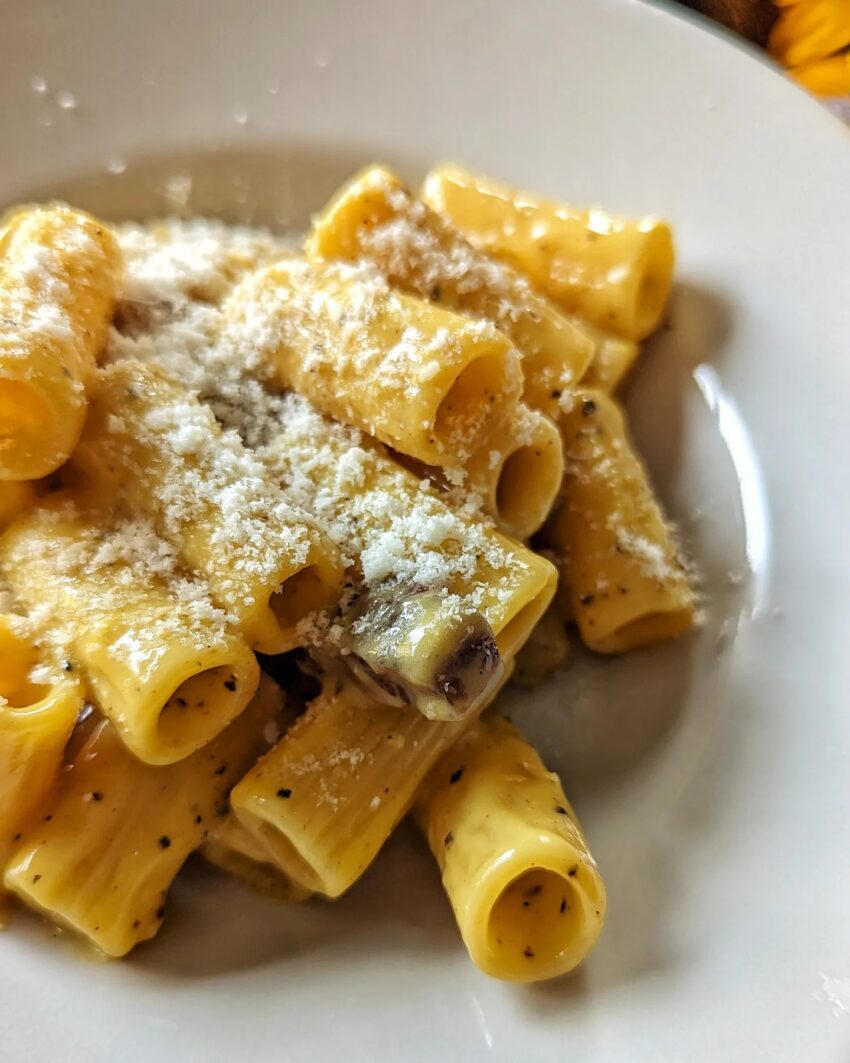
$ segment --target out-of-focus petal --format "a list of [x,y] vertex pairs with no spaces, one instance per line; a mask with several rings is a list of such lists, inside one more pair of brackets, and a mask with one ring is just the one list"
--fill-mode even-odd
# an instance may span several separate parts
[[806,64],[792,69],[789,72],[797,81],[811,92],[820,96],[850,96],[850,52],[840,55]]
[[770,36],[768,50],[786,66],[795,67],[830,56],[850,44],[850,0],[808,0],[783,8]]

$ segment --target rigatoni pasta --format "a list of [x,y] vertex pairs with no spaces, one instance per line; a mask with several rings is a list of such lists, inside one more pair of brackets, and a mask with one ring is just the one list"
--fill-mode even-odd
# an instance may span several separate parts
[[[470,606],[479,611],[493,630],[500,654],[508,658],[525,640],[554,593],[555,575],[552,565],[476,516],[452,509],[440,492],[391,459],[385,450],[368,437],[322,417],[302,396],[292,393],[284,397],[264,451],[265,461],[301,506],[327,528],[332,538],[345,546],[352,562],[353,578],[373,587],[395,586],[397,596],[418,587],[437,587],[442,594],[444,615]],[[328,628],[330,639],[344,635],[344,624]]]
[[420,785],[432,765],[466,730],[470,722],[434,723],[405,710],[387,708],[344,676],[330,675],[322,693],[276,747],[269,751],[235,788],[231,797],[235,814],[266,850],[268,857],[294,884],[334,899],[348,890],[370,865],[396,825],[410,809]]
[[554,203],[450,165],[431,170],[423,187],[423,200],[482,250],[506,260],[529,277],[533,284],[569,311],[577,312],[594,324],[633,340],[641,340],[656,328],[670,292],[674,263],[673,241],[669,227],[657,218],[625,219],[597,209],[582,209],[563,203]]
[[449,607],[444,594],[434,590],[420,590],[390,584],[358,594],[347,610],[338,643],[339,651],[363,687],[373,688],[380,700],[397,707],[413,706],[428,719],[450,722],[469,717],[488,704],[504,673],[504,662],[499,652],[496,635],[484,615],[468,600],[461,598]]
[[518,406],[507,438],[496,438],[471,455],[464,469],[459,470],[460,485],[467,494],[481,493],[485,510],[494,517],[502,529],[519,540],[527,539],[535,533],[545,521],[557,496],[563,476],[563,452],[557,427],[548,417],[523,405]]
[[576,319],[576,325],[594,342],[594,355],[580,382],[581,387],[596,389],[611,393],[618,390],[639,356],[640,348],[636,341],[623,338],[595,327],[580,319]]
[[271,375],[279,385],[291,387],[308,397],[323,412],[368,432],[395,449],[429,464],[453,466],[461,462],[477,444],[487,438],[517,404],[523,385],[518,356],[504,336],[489,324],[470,320],[426,301],[392,290],[376,272],[340,263],[310,263],[290,259],[250,275],[233,292],[225,307],[225,321],[237,340],[268,360]]
[[578,381],[592,358],[593,345],[512,267],[498,262],[472,247],[458,230],[445,225],[439,216],[422,202],[416,200],[394,174],[382,167],[372,166],[355,177],[317,217],[307,243],[308,254],[314,258],[365,261],[377,268],[391,284],[440,304],[493,322],[510,338],[522,355],[526,402],[546,413],[556,416],[561,396]]
[[153,767],[139,762],[128,751],[109,722],[92,720],[41,821],[27,832],[14,851],[5,874],[5,885],[31,906],[87,937],[108,956],[121,956],[157,932],[165,915],[165,902],[170,885],[187,857],[203,843],[216,819],[227,815],[226,795],[236,779],[263,749],[263,730],[280,712],[282,696],[271,680],[265,679],[251,705],[221,736],[189,758],[168,767]]
[[0,867],[22,831],[47,797],[56,780],[65,747],[83,704],[83,687],[71,661],[47,659],[36,641],[37,634],[24,616],[0,613]]
[[209,408],[158,368],[127,360],[101,370],[92,384],[92,407],[86,429],[73,457],[73,466],[82,473],[82,487],[150,520],[190,568],[203,575],[215,604],[230,613],[249,644],[264,653],[280,653],[297,644],[296,625],[305,614],[332,606],[340,595],[343,567],[339,551],[306,515],[289,504],[278,486],[265,477],[260,463],[233,434],[223,432]]
[[566,463],[564,493],[543,535],[545,542],[563,555],[566,582],[580,636],[587,646],[601,653],[619,653],[675,636],[693,625],[694,595],[669,528],[652,493],[646,472],[634,452],[626,432],[623,415],[611,398],[600,392],[582,392],[562,424]]
[[495,715],[476,723],[436,765],[417,799],[416,816],[437,862],[462,935],[475,963],[489,975],[514,981],[536,981],[568,972],[588,954],[603,927],[606,903],[605,886],[556,774],[546,771],[539,756],[507,721]]
[[[427,206],[386,169],[374,166],[356,176],[317,217],[303,249],[269,232],[198,221],[109,226],[65,207],[29,208],[11,217],[0,239],[0,312],[15,299],[15,328],[0,333],[0,407],[14,410],[0,427],[0,879],[16,898],[117,957],[159,932],[171,883],[191,854],[284,902],[337,899],[364,875],[399,822],[411,812],[428,839],[464,941],[477,966],[495,977],[523,981],[557,976],[584,959],[605,917],[605,886],[559,780],[492,706],[510,677],[533,686],[570,662],[573,624],[589,649],[608,655],[678,634],[693,623],[694,597],[675,537],[659,508],[612,393],[638,355],[638,342],[665,296],[664,227],[611,223],[593,250],[595,218],[512,193],[497,204],[502,220],[520,214],[524,225],[489,247],[479,232],[500,192],[485,180],[444,169],[426,182]],[[437,192],[445,182],[467,194],[456,213]],[[581,265],[567,284],[554,265],[569,258]]]
[[244,882],[258,892],[276,899],[292,902],[306,901],[313,895],[311,891],[293,882],[272,861],[264,846],[230,811],[225,815],[217,816],[200,851],[205,860],[217,868]]
[[537,686],[565,666],[569,659],[572,651],[571,643],[567,631],[569,624],[560,598],[556,597],[552,604],[536,626],[528,640],[517,655],[513,679],[517,685],[531,688]]
[[116,298],[120,263],[115,238],[106,226],[87,214],[56,204],[43,207],[23,208],[10,217],[0,236],[0,480],[32,480],[53,472],[68,458],[79,436],[86,414],[86,387],[104,341]]
[[28,507],[36,498],[36,490],[32,481],[6,481],[0,480],[0,531]]
[[259,667],[243,638],[212,603],[205,587],[182,572],[173,553],[144,521],[114,520],[68,494],[55,496],[11,526],[0,539],[0,570],[22,603],[31,609],[46,605],[52,612],[97,702],[134,754],[149,764],[165,764],[179,760],[205,745],[239,714],[254,694],[259,678]]

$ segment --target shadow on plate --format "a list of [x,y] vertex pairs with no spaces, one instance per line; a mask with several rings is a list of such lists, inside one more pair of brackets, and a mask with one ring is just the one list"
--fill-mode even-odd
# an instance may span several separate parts
[[157,977],[184,980],[213,978],[239,971],[274,965],[284,969],[307,953],[357,968],[366,956],[374,956],[374,942],[381,942],[381,954],[387,964],[402,963],[411,955],[450,955],[463,949],[431,855],[411,825],[405,824],[397,831],[375,863],[349,893],[334,904],[315,899],[301,905],[269,900],[195,857],[186,865],[168,900],[168,917],[159,937],[139,948],[128,961],[130,967]]
[[[692,281],[684,280],[675,284],[662,326],[643,345],[639,361],[627,381],[623,397],[637,449],[647,462],[662,500],[669,508],[671,500],[664,486],[674,481],[681,463],[686,425],[687,396],[693,385],[693,373],[701,365],[707,364],[721,369],[725,350],[733,329],[733,321],[728,305],[719,293]],[[684,514],[675,514],[680,522]]]

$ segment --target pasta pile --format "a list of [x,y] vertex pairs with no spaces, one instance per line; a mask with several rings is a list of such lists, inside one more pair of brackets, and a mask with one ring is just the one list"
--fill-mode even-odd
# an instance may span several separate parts
[[611,655],[675,636],[693,624],[695,596],[613,394],[662,314],[671,284],[674,248],[667,225],[553,204],[448,166],[431,171],[418,197],[387,169],[374,165],[353,178],[317,217],[303,244],[212,222],[163,222],[114,228],[63,204],[19,208],[0,227],[0,867],[5,890],[112,956],[122,956],[160,930],[170,885],[192,852],[288,902],[340,897],[361,877],[398,823],[410,813],[431,849],[469,954],[483,972],[526,982],[561,975],[588,955],[605,922],[605,887],[561,784],[511,723],[487,711],[506,681],[536,682],[567,660],[571,624],[589,649]]

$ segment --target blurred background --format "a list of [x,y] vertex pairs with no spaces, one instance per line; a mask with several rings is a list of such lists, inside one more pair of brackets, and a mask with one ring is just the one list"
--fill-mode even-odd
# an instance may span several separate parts
[[850,122],[850,0],[680,0],[687,6],[719,22],[755,43],[786,68],[791,76],[807,89],[821,98]]

